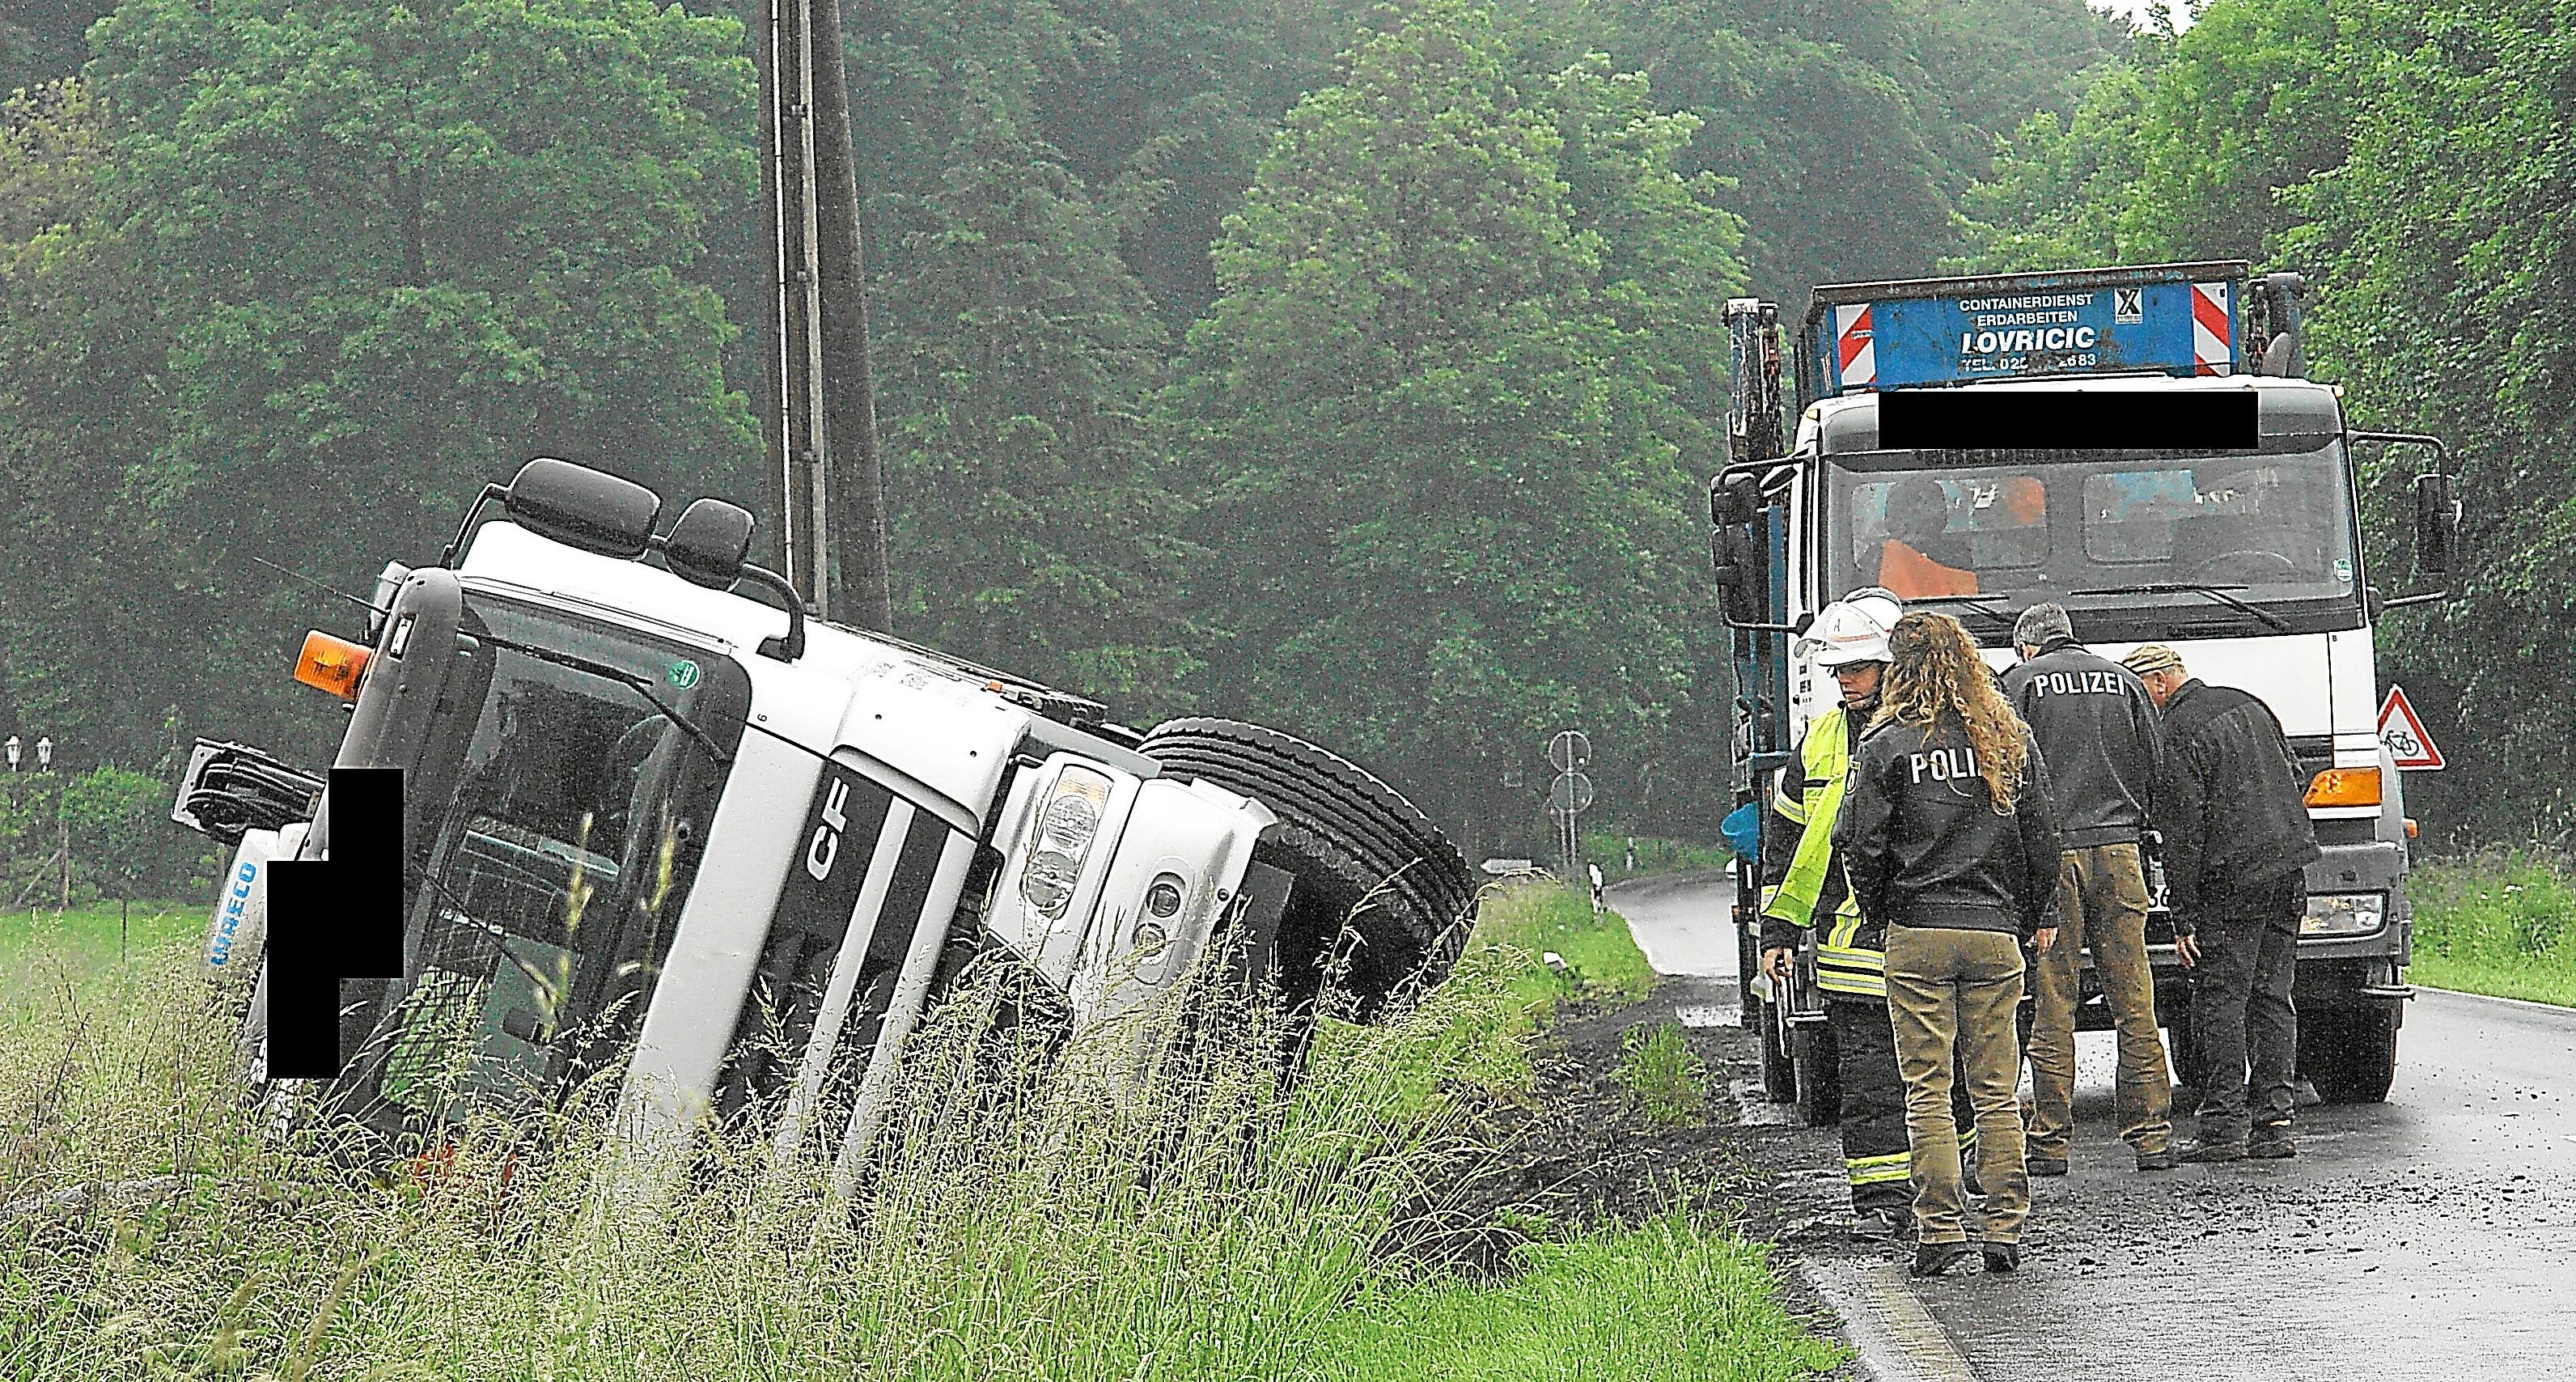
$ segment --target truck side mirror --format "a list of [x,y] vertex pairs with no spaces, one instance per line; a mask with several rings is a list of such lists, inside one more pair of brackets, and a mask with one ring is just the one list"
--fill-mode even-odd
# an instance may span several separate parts
[[1768,617],[1768,563],[1753,535],[1749,524],[1731,524],[1712,530],[1712,559],[1721,598],[1722,613],[1730,624],[1759,624]]
[[534,534],[599,554],[628,560],[646,552],[661,502],[652,490],[605,472],[558,459],[541,457],[527,461],[500,497],[512,522]]
[[729,589],[741,576],[755,524],[752,513],[736,505],[709,497],[692,501],[660,546],[671,571],[694,584],[717,590]]
[[2438,577],[2447,575],[2454,568],[2461,504],[2454,496],[2452,476],[2435,471],[2414,477],[2415,518],[2415,563],[2419,576]]
[[1711,505],[1712,521],[1720,527],[1734,527],[1750,524],[1761,506],[1758,481],[1752,475],[1730,474],[1718,477],[1711,485]]

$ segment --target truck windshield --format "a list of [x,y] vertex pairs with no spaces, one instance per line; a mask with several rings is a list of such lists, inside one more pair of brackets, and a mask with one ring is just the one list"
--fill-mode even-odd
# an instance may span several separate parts
[[594,1064],[617,1055],[653,985],[695,876],[706,833],[749,707],[748,677],[730,658],[609,625],[492,597],[469,594],[458,644],[459,673],[443,696],[425,754],[408,787],[405,971],[376,1005],[372,1032],[342,1084],[357,1108],[386,1131],[450,1119],[473,1103],[522,1107],[557,1099]]
[[1879,584],[1908,600],[1950,607],[1982,632],[2032,603],[2051,600],[2106,614],[2086,621],[2088,638],[2145,637],[2242,625],[2245,632],[2353,626],[2359,610],[2351,488],[2339,439],[2309,438],[2291,448],[2259,454],[2172,456],[2047,452],[1872,452],[1829,457],[1824,559],[1832,591]]

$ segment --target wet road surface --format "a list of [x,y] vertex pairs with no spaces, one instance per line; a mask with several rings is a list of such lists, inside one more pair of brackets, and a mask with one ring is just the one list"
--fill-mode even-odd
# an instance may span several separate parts
[[[1846,1214],[1831,1130],[1784,1130],[1761,1145],[1783,1175],[1781,1194],[1810,1217],[1783,1246],[1822,1269],[1863,1273],[1920,1301],[1980,1380],[2006,1382],[2174,1377],[2195,1382],[2499,1377],[2576,1379],[2576,1012],[2426,990],[2409,1005],[2389,1103],[2301,1109],[2296,1159],[2139,1174],[2110,1126],[2111,1034],[2079,1033],[2078,1143],[2069,1177],[2037,1181],[2021,1273],[1904,1283],[1891,1253],[1880,1259],[1838,1237]],[[1706,883],[1646,890],[1658,915],[1723,914]]]
[[1673,976],[1733,980],[1738,958],[1731,918],[1735,885],[1730,875],[1720,870],[1648,877],[1616,884],[1605,890],[1605,901],[1628,921],[1630,932],[1658,973]]
[[2022,1274],[1920,1283],[1915,1293],[1987,1382],[2135,1377],[2167,1372],[2199,1378],[2351,1379],[2468,1376],[2576,1379],[2576,1013],[2427,990],[2411,1003],[2400,1043],[2400,1072],[2388,1104],[2301,1109],[2297,1158],[2140,1175],[2110,1129],[2111,1036],[2083,1033],[2078,1155],[2068,1178],[2038,1182]]

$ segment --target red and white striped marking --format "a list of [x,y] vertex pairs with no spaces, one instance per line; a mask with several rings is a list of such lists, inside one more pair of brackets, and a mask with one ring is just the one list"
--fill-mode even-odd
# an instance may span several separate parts
[[1835,309],[1841,387],[1875,387],[1876,366],[1869,304],[1853,305],[1838,305]]
[[2233,370],[2232,323],[2228,282],[2192,283],[2191,296],[2195,374],[2205,376],[2231,374]]

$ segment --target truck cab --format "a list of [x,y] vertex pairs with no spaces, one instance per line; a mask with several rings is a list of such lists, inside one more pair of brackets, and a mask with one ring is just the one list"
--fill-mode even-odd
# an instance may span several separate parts
[[[1795,633],[1822,605],[1858,586],[1884,585],[1908,605],[1958,616],[1999,671],[2014,662],[2013,620],[2036,602],[2063,604],[2086,646],[2113,659],[2148,641],[2174,646],[2194,676],[2257,693],[2279,717],[2311,785],[2305,797],[2325,856],[2310,868],[2298,985],[2303,1069],[2329,1099],[2378,1100],[2392,1078],[2410,936],[2404,885],[2408,850],[2399,776],[2377,738],[2373,622],[2395,599],[2371,583],[2358,516],[2355,446],[2438,442],[2353,432],[2337,388],[2304,378],[2296,340],[2299,283],[2286,274],[2256,283],[2239,262],[1818,287],[1799,341],[1796,396],[1781,398],[1775,311],[1747,300],[1729,306],[1741,361],[1734,462],[1713,484],[1714,551],[1735,637],[1737,799],[1761,801],[1811,719],[1836,703],[1833,681],[1789,654]],[[1769,1026],[1765,1071],[1772,1093],[1825,1112],[1816,1053],[1822,1004],[1803,981],[1782,991],[1748,978],[1745,1011]],[[2175,1031],[2178,1067],[2190,1069],[2181,971],[2160,892],[2149,923],[2161,1015]],[[2419,576],[2438,581],[2449,553],[2447,476],[2419,485]],[[1740,862],[1739,921],[1749,956],[1763,881]],[[2079,1026],[2108,1027],[2088,966]]]
[[[326,1105],[397,1146],[475,1112],[560,1107],[584,1079],[616,1070],[616,1127],[644,1145],[682,1145],[711,1121],[753,1120],[780,1156],[819,1156],[846,1185],[886,1109],[902,1042],[971,961],[1006,958],[1067,1029],[1108,1021],[1171,988],[1220,940],[1273,967],[1290,999],[1314,1000],[1316,957],[1344,924],[1372,933],[1386,964],[1444,973],[1473,896],[1456,850],[1394,791],[1321,749],[1231,721],[1183,721],[1146,735],[1112,725],[1100,705],[885,636],[811,619],[788,582],[745,562],[752,518],[737,506],[704,499],[657,533],[658,496],[598,470],[542,459],[487,492],[438,563],[386,569],[364,644],[316,634],[305,659],[351,706],[335,769],[397,769],[402,783],[399,973],[341,982],[340,1072],[326,1082],[266,1079],[269,979],[261,941],[281,936],[262,887],[282,861],[330,858],[333,794],[328,782],[234,745],[201,745],[173,816],[238,846],[208,943],[208,968],[250,989],[244,1044],[253,1083]],[[1314,838],[1367,840],[1318,865]]]

